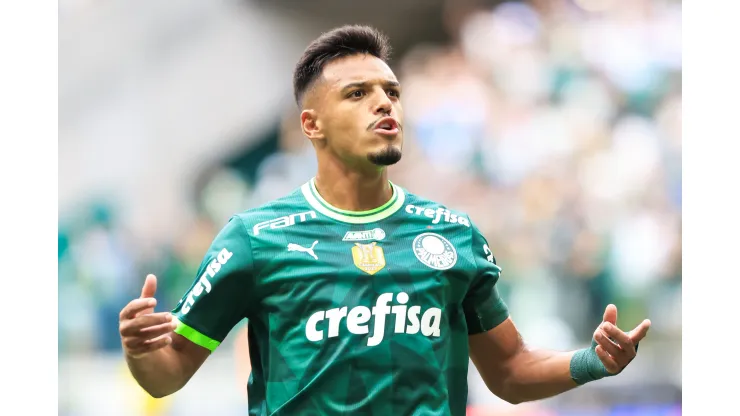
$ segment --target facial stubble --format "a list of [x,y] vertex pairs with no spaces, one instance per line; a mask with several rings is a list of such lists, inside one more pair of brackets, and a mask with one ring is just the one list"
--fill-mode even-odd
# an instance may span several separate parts
[[402,156],[401,150],[389,143],[385,148],[377,152],[367,154],[368,161],[378,166],[388,166],[393,165],[397,163],[401,160]]

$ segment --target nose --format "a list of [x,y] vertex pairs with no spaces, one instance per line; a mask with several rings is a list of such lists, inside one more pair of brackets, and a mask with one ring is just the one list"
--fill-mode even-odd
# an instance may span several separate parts
[[375,104],[374,114],[379,115],[389,116],[391,113],[393,108],[393,104],[389,97],[383,92],[380,94],[378,94],[380,98]]

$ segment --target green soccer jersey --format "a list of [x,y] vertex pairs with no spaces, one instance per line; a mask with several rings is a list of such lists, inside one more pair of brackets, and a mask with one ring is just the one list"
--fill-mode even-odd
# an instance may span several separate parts
[[485,239],[467,216],[409,193],[394,184],[392,199],[373,211],[351,212],[334,208],[320,197],[312,179],[292,194],[234,216],[214,240],[191,287],[173,311],[180,324],[175,332],[212,351],[243,318],[248,318],[250,354],[253,368],[248,388],[250,415],[465,415],[467,399],[468,335],[492,329],[508,317],[508,311],[495,286],[501,272]]

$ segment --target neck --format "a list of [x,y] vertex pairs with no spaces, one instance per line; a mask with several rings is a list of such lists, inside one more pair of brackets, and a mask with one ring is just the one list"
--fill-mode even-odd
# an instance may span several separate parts
[[336,208],[351,211],[365,211],[374,209],[383,205],[391,199],[393,192],[388,180],[386,168],[378,168],[367,171],[362,171],[350,168],[333,158],[327,158],[319,163],[318,170],[315,180],[316,189],[324,200]]

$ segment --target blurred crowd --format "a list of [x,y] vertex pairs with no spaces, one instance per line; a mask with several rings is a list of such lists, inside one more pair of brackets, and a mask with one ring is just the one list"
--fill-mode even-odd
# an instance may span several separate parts
[[[485,235],[504,273],[500,285],[519,327],[531,343],[558,349],[574,348],[588,342],[608,303],[618,304],[622,325],[636,325],[645,316],[657,323],[647,339],[681,343],[681,4],[673,1],[554,0],[504,3],[495,8],[471,12],[458,26],[455,41],[448,45],[419,45],[396,62],[395,69],[403,87],[406,141],[403,160],[390,170],[392,180],[410,191],[468,213]],[[116,207],[103,201],[60,218],[59,263],[60,353],[118,350],[117,315],[123,305],[138,295],[146,273],[158,274],[160,308],[171,308],[188,287],[211,240],[230,215],[293,191],[315,173],[316,165],[312,146],[300,133],[296,109],[287,107],[281,118],[279,150],[263,160],[254,178],[225,167],[213,173],[198,194],[199,218],[183,226],[181,234],[170,236],[171,244],[144,251],[117,216]],[[680,346],[667,353],[680,355]]]

